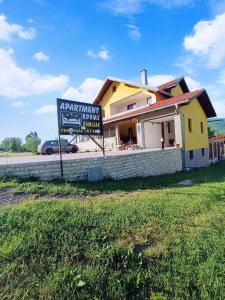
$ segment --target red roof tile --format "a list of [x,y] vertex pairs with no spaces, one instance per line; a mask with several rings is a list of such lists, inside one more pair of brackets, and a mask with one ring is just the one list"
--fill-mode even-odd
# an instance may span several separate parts
[[209,140],[225,140],[225,136],[217,136],[215,137],[209,137]]
[[173,80],[158,86],[159,89],[162,90],[163,90],[170,87],[175,85],[179,83],[183,78],[184,77],[179,77],[181,78],[177,78]]
[[110,123],[136,116],[141,114],[167,107],[184,102],[190,99],[190,100],[197,97],[202,94],[205,90],[203,89],[199,89],[192,92],[186,93],[182,95],[160,101],[154,104],[145,106],[118,114],[113,115],[110,117],[104,119],[104,124]]

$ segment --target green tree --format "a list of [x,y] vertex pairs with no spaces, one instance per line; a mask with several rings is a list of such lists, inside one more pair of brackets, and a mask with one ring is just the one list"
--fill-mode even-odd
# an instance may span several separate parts
[[16,137],[8,137],[6,138],[2,141],[0,146],[4,151],[11,152],[20,152],[22,149],[22,142],[20,138]]
[[26,136],[25,141],[25,142],[24,146],[25,150],[30,151],[34,154],[38,153],[37,152],[38,145],[41,143],[41,139],[38,136],[37,132],[36,131],[32,132],[32,131]]
[[209,137],[213,137],[217,135],[216,134],[215,130],[210,127],[208,127],[208,135]]

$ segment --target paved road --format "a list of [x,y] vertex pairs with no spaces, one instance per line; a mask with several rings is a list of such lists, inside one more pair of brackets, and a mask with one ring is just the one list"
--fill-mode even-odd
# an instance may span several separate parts
[[[54,161],[59,160],[59,155],[57,154],[56,154],[48,156],[49,155],[37,155],[33,156],[17,157],[1,157],[0,160],[0,165],[11,164],[31,163],[35,163],[47,161]],[[102,152],[91,152],[79,153],[80,152],[73,154],[63,154],[63,160],[70,160],[79,159],[90,158],[101,157],[103,156]],[[143,150],[134,150],[114,151],[110,151],[106,152],[106,156],[124,155],[132,153],[136,153],[154,151],[159,150],[161,149],[148,150],[150,149],[147,149]]]

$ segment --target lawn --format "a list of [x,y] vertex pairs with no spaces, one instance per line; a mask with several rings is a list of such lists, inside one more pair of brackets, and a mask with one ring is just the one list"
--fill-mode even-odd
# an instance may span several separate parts
[[30,152],[0,152],[0,158],[3,157],[23,157],[28,156],[32,156],[34,155]]
[[[210,167],[183,173],[142,179],[138,178],[119,181],[109,181],[94,184],[80,183],[65,183],[59,182],[43,183],[31,180],[22,182],[5,180],[0,183],[0,189],[11,188],[14,194],[20,193],[34,194],[42,197],[38,200],[26,201],[22,204],[0,207],[0,228],[1,232],[0,255],[1,264],[0,291],[0,299],[159,299],[224,299],[225,289],[225,253],[225,162]],[[183,187],[178,185],[179,180],[192,179],[194,185]],[[62,199],[48,199],[49,195],[56,197],[61,195]]]

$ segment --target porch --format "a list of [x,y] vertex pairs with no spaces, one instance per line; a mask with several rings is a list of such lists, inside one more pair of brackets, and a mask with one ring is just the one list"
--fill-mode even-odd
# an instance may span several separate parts
[[174,115],[161,117],[141,119],[135,118],[128,120],[106,125],[104,130],[105,134],[105,138],[115,137],[116,145],[116,150],[137,149],[162,149],[162,140],[164,143],[164,148],[180,148],[181,144],[181,140],[179,138],[179,130],[175,128],[175,122],[177,123]]

